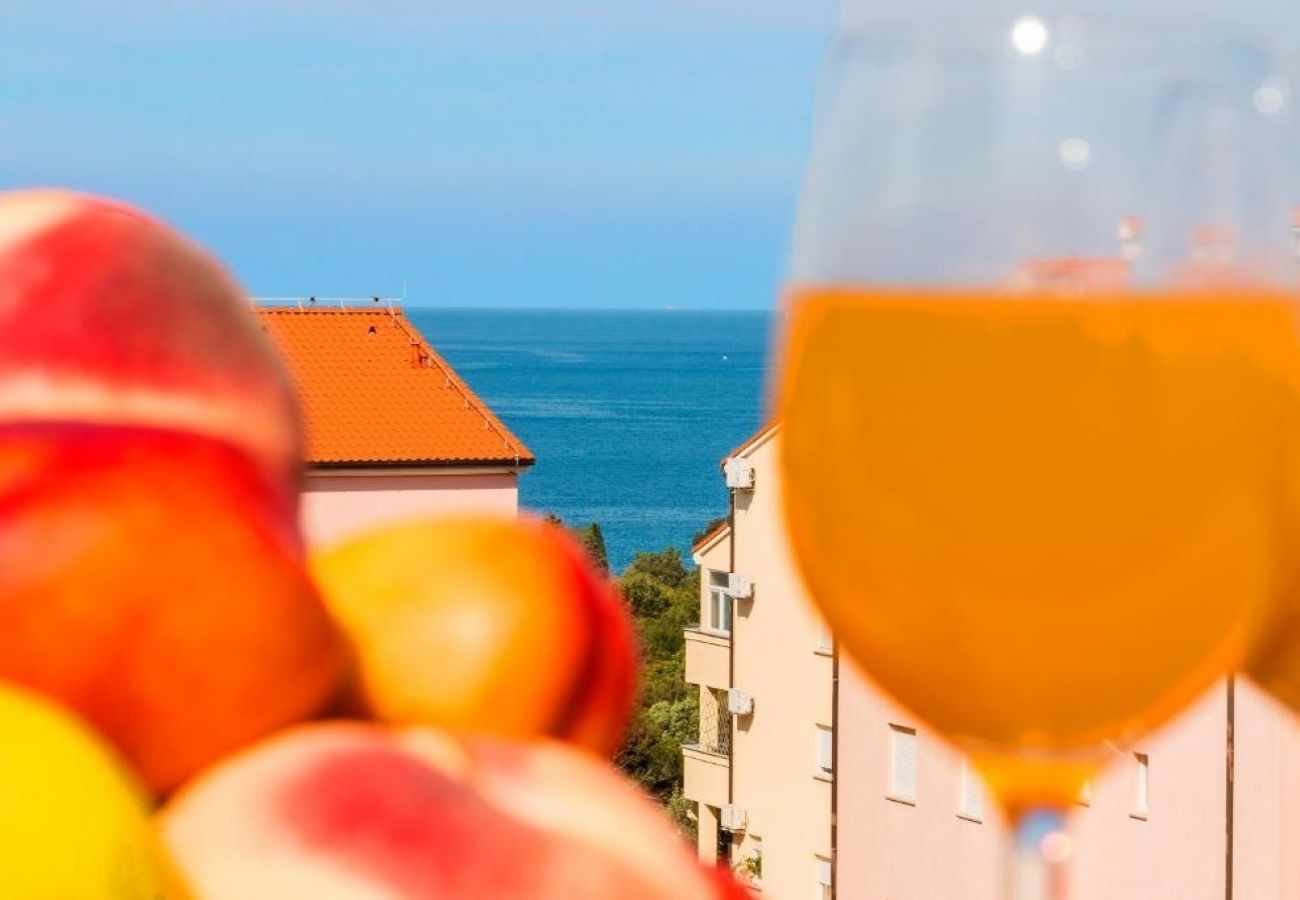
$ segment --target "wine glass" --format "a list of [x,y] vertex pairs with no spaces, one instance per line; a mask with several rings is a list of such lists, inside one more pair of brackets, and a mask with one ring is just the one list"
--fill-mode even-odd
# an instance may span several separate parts
[[[1105,742],[1129,742],[1166,720],[1241,660],[1290,593],[1300,545],[1300,347],[1282,142],[1291,97],[1270,56],[1251,41],[1189,26],[1028,15],[1003,19],[936,18],[870,23],[841,33],[825,61],[814,145],[796,224],[778,396],[787,527],[804,581],[849,652],[882,688],[969,754],[1007,814],[1049,863],[1065,857],[1055,823],[1106,756]],[[1053,875],[1036,890],[1059,896],[1063,880]]]

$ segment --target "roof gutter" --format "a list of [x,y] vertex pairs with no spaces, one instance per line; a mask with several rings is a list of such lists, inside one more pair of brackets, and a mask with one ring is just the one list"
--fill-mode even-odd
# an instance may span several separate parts
[[485,469],[518,471],[532,467],[537,460],[530,458],[512,458],[506,459],[491,459],[440,461],[433,460],[371,461],[306,461],[305,466],[308,471],[324,473],[331,472],[346,473],[405,474],[415,471],[421,472],[436,471],[454,471],[470,469]]

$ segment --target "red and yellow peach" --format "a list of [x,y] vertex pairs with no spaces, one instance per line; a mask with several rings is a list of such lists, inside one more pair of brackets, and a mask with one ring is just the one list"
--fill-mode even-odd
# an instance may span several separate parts
[[301,427],[290,379],[237,286],[205,251],[146,214],[121,203],[65,191],[35,190],[0,194],[0,422],[37,421],[104,423],[164,428],[214,437],[242,448],[278,481],[295,484],[302,451]]
[[352,642],[357,665],[355,694],[363,710],[383,720],[404,724],[423,724],[509,736],[552,735],[609,755],[619,744],[635,689],[636,651],[629,614],[612,584],[595,573],[582,548],[562,530],[538,520],[482,516],[458,516],[396,525],[363,535],[318,556],[313,565],[327,602]]
[[226,762],[177,793],[159,818],[164,842],[199,900],[277,900],[291,896],[322,900],[464,900],[497,897],[519,900],[609,898],[624,900],[715,900],[745,896],[730,880],[702,868],[659,811],[628,782],[590,755],[558,743],[460,740],[430,729],[393,730],[357,722],[299,726]]
[[267,488],[265,474],[234,448],[215,441],[163,431],[101,426],[10,425],[0,428],[0,676],[44,692],[74,708],[105,732],[154,790],[168,790],[202,766],[279,727],[315,713],[333,696],[343,672],[342,644],[305,571],[281,495]]

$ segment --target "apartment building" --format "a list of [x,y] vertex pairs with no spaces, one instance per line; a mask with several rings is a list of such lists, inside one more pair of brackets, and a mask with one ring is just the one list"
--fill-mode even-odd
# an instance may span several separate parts
[[[700,568],[700,624],[686,633],[686,680],[700,689],[700,740],[683,748],[686,797],[698,804],[700,857],[731,866],[768,896],[789,900],[836,897],[846,900],[1002,899],[1006,831],[974,771],[942,740],[876,688],[836,651],[800,583],[784,537],[779,505],[778,426],[768,426],[732,453],[722,467],[733,499],[731,521],[697,543],[693,553]],[[1114,760],[1086,789],[1070,816],[1069,831],[1075,846],[1071,897],[1083,900],[1300,900],[1300,748],[1300,726],[1242,677],[1220,683],[1174,723],[1134,747],[1113,746]],[[1105,665],[1105,648],[1098,648],[1097,665]]]
[[833,770],[833,658],[830,637],[805,603],[783,538],[775,488],[774,430],[765,429],[732,453],[725,476],[732,487],[731,523],[700,542],[694,551],[701,568],[701,622],[686,634],[686,680],[701,690],[701,741],[684,749],[685,796],[698,802],[700,851],[705,860],[722,860],[763,890],[779,897],[811,897],[822,885],[829,891],[832,841],[831,817]]

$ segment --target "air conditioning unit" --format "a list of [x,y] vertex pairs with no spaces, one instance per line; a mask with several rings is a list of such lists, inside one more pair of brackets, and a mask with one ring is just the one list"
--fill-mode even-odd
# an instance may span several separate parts
[[749,460],[738,457],[733,457],[726,460],[724,467],[727,488],[745,490],[752,490],[755,482],[754,467]]
[[733,715],[740,716],[752,715],[754,708],[754,701],[752,696],[746,692],[738,689],[733,688],[728,690],[728,712]]
[[733,598],[741,600],[752,599],[754,592],[754,588],[752,580],[748,577],[744,575],[736,573],[729,573],[727,591]]
[[721,807],[721,829],[732,832],[740,832],[745,830],[747,826],[747,814],[745,809],[731,805]]

